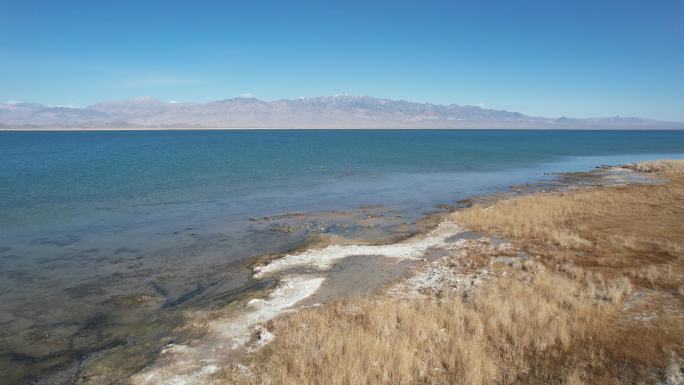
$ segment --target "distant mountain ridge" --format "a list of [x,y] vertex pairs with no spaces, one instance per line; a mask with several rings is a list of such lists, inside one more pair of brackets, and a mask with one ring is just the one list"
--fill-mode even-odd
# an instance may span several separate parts
[[684,129],[684,122],[667,122],[631,117],[615,117],[582,119],[562,117],[558,118],[533,117],[517,112],[489,109],[468,105],[444,105],[350,95],[341,95],[279,100],[268,102],[253,98],[240,97],[206,103],[166,102],[150,98],[139,98],[117,101],[101,102],[83,108],[54,107],[31,103],[0,103],[0,128],[341,128],[538,128],[657,129]]

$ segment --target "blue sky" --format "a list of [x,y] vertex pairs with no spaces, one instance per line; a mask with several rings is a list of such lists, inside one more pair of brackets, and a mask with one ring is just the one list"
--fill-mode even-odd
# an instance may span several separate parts
[[250,94],[266,100],[347,93],[438,103],[477,104],[535,115],[584,117],[622,115],[684,121],[684,1],[428,1],[258,1],[96,1],[58,1],[0,0],[0,101],[30,101],[56,105],[86,105],[97,101],[149,96],[161,99],[202,102]]

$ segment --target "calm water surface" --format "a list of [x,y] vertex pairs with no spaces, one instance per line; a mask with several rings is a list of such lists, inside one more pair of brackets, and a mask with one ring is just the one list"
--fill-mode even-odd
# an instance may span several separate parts
[[318,213],[333,210],[356,210],[359,206],[378,205],[409,223],[443,204],[451,204],[469,196],[505,189],[512,184],[543,179],[545,172],[588,170],[600,164],[614,164],[647,159],[684,157],[684,131],[467,131],[413,130],[261,130],[255,131],[17,132],[0,132],[0,370],[9,373],[0,383],[18,383],[48,378],[55,383],[65,382],[97,356],[123,350],[138,360],[116,362],[123,372],[132,372],[155,352],[156,346],[183,317],[179,309],[224,306],[245,290],[269,284],[252,282],[245,261],[253,255],[285,251],[302,243],[313,232],[360,237],[364,229],[338,226],[333,219],[314,215],[294,231],[281,231],[254,218],[294,212]]

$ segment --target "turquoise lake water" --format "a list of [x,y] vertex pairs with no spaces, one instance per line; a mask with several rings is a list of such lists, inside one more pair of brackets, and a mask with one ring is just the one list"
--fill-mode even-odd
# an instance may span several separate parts
[[[91,353],[106,349],[130,336],[123,325],[146,324],[153,313],[178,306],[220,306],[253,283],[243,261],[254,255],[285,251],[302,243],[315,226],[317,232],[340,232],[333,222],[313,216],[300,232],[275,231],[253,218],[290,213],[315,213],[379,206],[410,223],[444,204],[452,204],[469,196],[504,190],[513,184],[546,179],[549,172],[588,171],[596,166],[662,158],[684,158],[684,131],[348,130],[234,130],[226,131],[8,132],[0,132],[0,327],[0,368],[17,368],[17,379],[56,373]],[[167,298],[156,310],[125,310],[111,298],[149,293]],[[36,337],[44,330],[61,330],[44,339]],[[342,236],[357,237],[362,230]]]
[[11,231],[38,228],[50,230],[65,226],[93,225],[88,220],[106,224],[105,216],[117,224],[134,223],[141,210],[154,216],[197,205],[228,205],[226,212],[274,211],[311,205],[315,209],[330,197],[340,205],[363,203],[363,199],[353,195],[382,194],[381,198],[395,201],[412,200],[414,191],[385,191],[394,188],[406,188],[433,176],[436,180],[464,175],[476,178],[471,182],[452,186],[454,192],[467,192],[496,185],[478,178],[486,173],[512,171],[570,161],[578,157],[604,157],[618,161],[625,155],[675,154],[684,152],[684,134],[680,131],[659,132],[581,131],[419,131],[405,130],[303,131],[186,131],[98,132],[0,132],[0,226]]

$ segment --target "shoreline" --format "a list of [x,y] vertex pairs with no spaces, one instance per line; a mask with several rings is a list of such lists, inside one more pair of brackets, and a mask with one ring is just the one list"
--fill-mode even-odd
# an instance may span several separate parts
[[[206,336],[187,345],[175,345],[163,350],[158,362],[133,377],[136,384],[162,384],[171,381],[186,384],[196,383],[219,372],[220,368],[230,364],[233,359],[223,360],[199,353],[205,351],[216,352],[216,348],[206,347],[220,345],[224,357],[254,353],[271,341],[274,336],[263,325],[276,318],[302,307],[318,306],[322,303],[311,300],[331,278],[329,272],[341,262],[355,255],[364,256],[384,256],[397,262],[412,261],[405,268],[403,277],[395,277],[378,285],[369,292],[385,291],[415,291],[416,285],[434,289],[434,278],[455,280],[461,287],[465,281],[486,279],[481,277],[455,277],[444,271],[430,271],[428,276],[421,276],[423,270],[440,256],[427,256],[429,249],[438,248],[452,251],[469,249],[492,250],[505,254],[511,245],[504,241],[499,241],[491,248],[491,239],[482,244],[482,236],[452,223],[449,219],[453,212],[433,214],[431,220],[440,224],[426,232],[413,235],[396,243],[372,245],[323,245],[277,256],[256,257],[251,264],[254,279],[270,278],[278,281],[273,288],[262,294],[254,293],[241,310],[223,321],[215,320],[205,324]],[[540,182],[536,185],[512,186],[508,192],[492,195],[474,197],[470,203],[491,205],[502,200],[552,191],[567,191],[575,189],[623,185],[659,181],[633,178],[632,170],[616,167],[603,167],[584,173],[561,173],[550,181]],[[414,280],[414,289],[397,289],[397,284]],[[336,296],[325,298],[324,303],[349,296],[340,291]],[[521,260],[518,255],[502,257],[511,261]],[[292,282],[302,284],[306,289],[292,291],[296,285]],[[193,361],[198,364],[188,364]]]
[[257,131],[286,131],[291,130],[295,131],[299,130],[304,131],[336,131],[391,130],[403,130],[408,131],[412,130],[463,131],[578,131],[642,131],[646,132],[671,131],[684,131],[683,127],[674,127],[670,128],[664,127],[653,128],[633,127],[568,127],[554,128],[542,126],[544,127],[513,127],[495,128],[461,127],[441,128],[433,127],[427,128],[405,127],[331,127],[327,128],[313,127],[139,127],[117,128],[0,128],[0,132],[78,132],[137,131],[248,131],[252,130]]
[[[438,330],[432,345],[424,346],[433,354],[452,354],[455,346],[464,345],[469,349],[481,349],[482,343],[505,349],[513,361],[493,362],[484,350],[474,354],[483,355],[469,366],[440,369],[438,376],[448,375],[452,369],[461,376],[480,376],[477,382],[490,383],[495,371],[523,370],[520,375],[536,377],[536,372],[525,374],[525,366],[518,367],[519,354],[527,349],[544,351],[546,344],[536,345],[535,338],[552,338],[548,343],[572,356],[603,354],[603,358],[590,364],[568,369],[562,361],[538,361],[532,355],[530,365],[542,365],[556,381],[566,383],[605,383],[592,378],[599,373],[608,373],[623,382],[646,376],[665,379],[660,384],[678,384],[682,377],[683,349],[680,338],[684,332],[684,283],[674,270],[683,268],[674,256],[666,270],[659,269],[663,257],[652,257],[657,265],[617,254],[627,268],[608,270],[595,267],[596,261],[568,260],[567,250],[584,250],[590,245],[580,237],[549,232],[548,224],[533,231],[545,231],[554,238],[549,246],[539,245],[528,235],[511,235],[511,241],[499,238],[485,227],[482,232],[454,238],[444,249],[446,255],[423,261],[411,276],[374,295],[333,301],[316,308],[300,308],[260,326],[253,338],[253,344],[277,344],[262,351],[249,351],[247,359],[215,372],[216,383],[254,384],[268,379],[272,369],[289,380],[285,383],[331,379],[331,383],[343,383],[345,376],[377,376],[379,371],[393,373],[399,369],[392,361],[399,352],[390,350],[383,353],[389,366],[369,367],[363,363],[377,358],[366,357],[368,349],[383,349],[385,338],[395,338],[405,343],[422,344],[421,340],[405,341],[406,335],[430,326],[431,320],[420,313],[432,314],[444,306],[456,306],[455,312],[477,312],[472,317],[500,319],[509,311],[530,313],[531,320],[519,325],[505,325],[514,334],[512,346],[495,340],[487,342],[487,333],[469,340],[473,324],[453,336]],[[650,195],[653,190],[666,192],[676,199],[682,180],[684,161],[634,163],[618,170],[654,177],[652,184],[630,182],[612,185],[584,186],[576,189],[535,192],[522,196],[479,201],[470,209],[453,212],[447,218],[478,227],[477,223],[504,224],[496,212],[526,204],[537,205],[577,198],[580,205],[593,204],[583,197],[595,197],[612,205],[615,199],[667,199],[660,195]],[[380,336],[368,334],[369,345],[361,351],[354,350],[358,343],[349,333],[364,333],[376,326],[354,316],[358,310],[366,317],[381,317],[390,311],[389,319],[378,325]],[[674,243],[661,243],[663,247],[675,256],[683,250],[681,229],[676,219],[677,207],[668,214]],[[342,367],[330,366],[324,358],[349,342],[350,355],[363,355],[362,361],[344,362]],[[411,329],[404,329],[391,318],[394,311],[404,312]],[[290,359],[306,361],[308,370],[282,368]],[[661,236],[663,230],[648,227],[637,236]],[[426,376],[419,371],[402,380],[381,383],[412,383],[416,376]],[[617,215],[630,215],[632,204],[627,202],[625,211],[606,211]],[[546,212],[529,211],[511,215],[549,216]],[[608,231],[603,237],[626,237],[630,235]],[[386,328],[397,328],[397,334],[384,338]],[[622,244],[598,244],[594,247],[623,248]],[[299,327],[316,322],[315,330],[302,331]],[[572,332],[547,327],[559,322]],[[613,355],[626,355],[619,364],[610,361]],[[527,322],[540,322],[530,335]],[[588,213],[602,226],[602,216]],[[678,294],[668,289],[672,284],[679,285]],[[624,335],[619,332],[623,327],[634,331]],[[587,333],[594,335],[588,343],[582,336]],[[634,263],[641,264],[638,271],[628,267]],[[607,266],[622,266],[611,259]],[[575,318],[574,312],[581,312],[585,318]],[[622,222],[628,229],[636,222]],[[558,338],[570,339],[558,346]],[[637,244],[625,243],[630,248],[640,248]],[[563,214],[563,206],[552,209]],[[490,366],[482,373],[483,362]],[[286,358],[271,359],[282,353]],[[611,330],[617,321],[620,329]],[[423,309],[416,314],[413,306]],[[442,315],[453,319],[453,313]],[[501,292],[491,297],[492,290]]]
[[[272,324],[301,310],[312,309],[347,298],[364,297],[392,291],[398,296],[410,293],[434,292],[443,281],[453,282],[465,297],[472,295],[471,288],[489,280],[487,275],[454,274],[449,265],[430,265],[448,254],[465,250],[501,252],[500,262],[521,263],[528,259],[508,253],[504,239],[492,238],[490,244],[479,242],[483,235],[447,223],[450,228],[439,230],[440,224],[449,219],[454,210],[476,205],[490,206],[499,201],[553,191],[557,192],[643,182],[634,171],[613,167],[599,167],[587,172],[551,173],[549,178],[536,179],[493,194],[477,195],[452,205],[435,206],[434,212],[411,221],[410,231],[359,227],[359,237],[313,236],[291,249],[277,254],[254,255],[239,264],[251,272],[248,287],[230,294],[227,306],[202,308],[201,304],[210,305],[210,300],[200,299],[195,306],[184,307],[178,313],[187,318],[165,334],[153,356],[147,356],[134,364],[143,366],[133,372],[136,384],[164,384],[173,381],[183,384],[199,383],[247,357],[256,356],[280,335],[272,330]],[[247,219],[266,229],[276,224],[276,231],[290,232],[301,221],[305,223],[318,216],[362,218],[365,224],[372,225],[376,220],[387,221],[397,213],[385,206],[361,206],[349,211],[295,212]],[[87,378],[86,384],[100,384],[107,372],[116,373],[115,365],[123,360],[120,356],[134,346],[88,351],[76,371]],[[397,289],[398,282],[411,282],[415,282],[407,289]],[[439,234],[436,240],[424,242],[434,230]],[[143,296],[140,300],[155,305],[156,299]],[[378,220],[377,213],[385,213],[386,218]],[[420,271],[427,271],[427,275],[420,277]],[[503,250],[493,247],[502,244]]]

